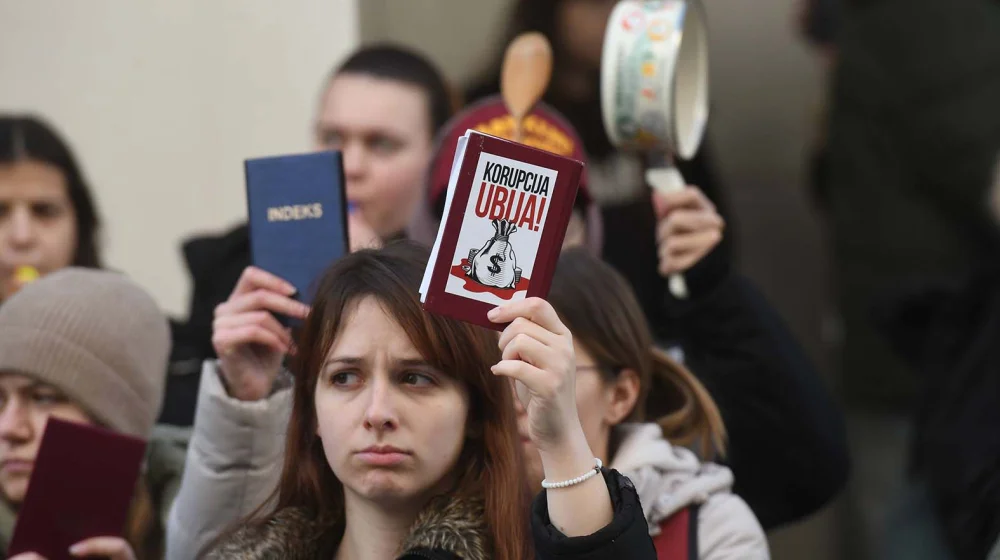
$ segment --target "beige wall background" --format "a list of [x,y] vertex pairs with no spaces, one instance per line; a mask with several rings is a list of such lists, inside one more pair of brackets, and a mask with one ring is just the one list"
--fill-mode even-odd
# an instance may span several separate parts
[[123,270],[149,289],[168,312],[185,315],[190,283],[178,249],[181,239],[198,232],[220,231],[246,218],[242,161],[247,157],[304,151],[310,147],[310,122],[318,90],[327,71],[358,43],[357,0],[141,0],[89,0],[85,2],[0,0],[0,111],[32,111],[47,117],[70,140],[93,188],[104,219],[104,250],[108,266]]
[[[712,66],[712,112],[709,141],[721,178],[730,197],[735,223],[730,225],[738,239],[738,256],[741,267],[766,293],[823,370],[828,362],[820,334],[822,319],[827,307],[826,258],[818,217],[808,201],[805,165],[824,88],[821,66],[797,37],[793,24],[798,0],[702,0],[708,12]],[[421,0],[415,3],[398,0],[363,0],[360,12],[362,41],[394,39],[416,47],[434,58],[451,80],[461,83],[475,77],[500,49],[504,23],[513,0]],[[770,534],[775,559],[807,558],[818,560],[838,558],[833,510],[828,510],[804,523]]]

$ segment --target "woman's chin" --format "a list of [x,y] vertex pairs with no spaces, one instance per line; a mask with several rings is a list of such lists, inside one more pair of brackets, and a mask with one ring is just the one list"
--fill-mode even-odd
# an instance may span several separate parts
[[12,504],[19,505],[23,500],[27,492],[28,480],[26,476],[23,479],[8,477],[0,485],[0,493],[7,502]]
[[384,470],[375,470],[367,473],[356,484],[352,485],[355,493],[366,500],[383,503],[396,503],[412,499],[421,494],[415,483],[407,473],[403,473]]

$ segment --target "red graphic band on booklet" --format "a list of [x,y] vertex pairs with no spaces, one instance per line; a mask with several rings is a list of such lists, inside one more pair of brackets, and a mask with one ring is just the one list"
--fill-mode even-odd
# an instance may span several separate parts
[[486,286],[475,281],[468,277],[464,271],[469,265],[469,259],[462,259],[461,263],[452,267],[450,273],[453,277],[461,278],[464,282],[464,288],[470,292],[483,293],[490,293],[502,299],[509,300],[518,292],[526,291],[530,283],[530,279],[526,277],[521,277],[513,289],[505,289]]

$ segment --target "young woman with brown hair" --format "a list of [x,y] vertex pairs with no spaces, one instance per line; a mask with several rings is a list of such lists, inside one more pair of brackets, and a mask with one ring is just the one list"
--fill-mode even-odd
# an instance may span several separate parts
[[[726,558],[761,559],[769,557],[766,536],[753,513],[743,500],[731,493],[733,474],[723,466],[701,462],[700,457],[711,459],[725,452],[725,428],[716,404],[692,373],[655,347],[646,320],[627,281],[610,266],[578,248],[561,254],[548,299],[573,336],[577,361],[576,398],[587,440],[598,457],[630,478],[636,485],[660,560],[679,558],[720,559]],[[530,440],[523,438],[531,478],[540,479],[542,472]],[[528,419],[519,408],[522,434]]]
[[[493,333],[459,321],[424,313],[416,296],[428,253],[410,243],[396,243],[384,249],[358,252],[341,259],[325,274],[301,334],[293,367],[295,379],[283,468],[272,503],[248,518],[209,555],[215,558],[306,558],[371,559],[404,558],[517,560],[535,558],[612,557],[655,558],[635,490],[617,472],[602,470],[583,435],[574,397],[575,365],[571,335],[547,302],[534,298],[508,304],[491,311],[491,320],[509,324],[498,341]],[[545,478],[558,484],[539,496],[529,511],[513,394],[506,376],[526,386],[524,435],[533,442]]]

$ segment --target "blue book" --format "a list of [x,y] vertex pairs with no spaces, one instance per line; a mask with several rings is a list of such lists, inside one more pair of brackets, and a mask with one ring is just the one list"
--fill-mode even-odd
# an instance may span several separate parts
[[299,300],[309,305],[315,296],[316,282],[330,265],[348,252],[345,189],[341,153],[327,152],[249,159],[245,161],[245,168],[252,264],[280,277],[297,287]]

